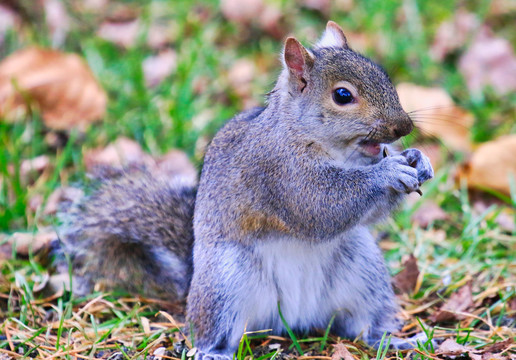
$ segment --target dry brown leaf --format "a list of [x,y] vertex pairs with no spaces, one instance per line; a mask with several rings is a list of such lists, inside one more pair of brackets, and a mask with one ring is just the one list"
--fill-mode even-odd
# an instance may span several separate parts
[[184,178],[192,183],[196,183],[197,179],[197,170],[184,152],[179,150],[171,150],[161,157],[157,159],[157,167],[156,171],[160,174],[168,178],[180,176]]
[[138,18],[137,18],[126,21],[107,21],[101,24],[98,30],[97,35],[105,40],[110,41],[120,46],[127,48],[131,47],[135,42],[139,32],[140,26],[140,22]]
[[56,0],[45,0],[43,3],[45,11],[45,16],[46,22],[51,34],[52,38],[52,43],[54,47],[60,46],[64,43],[65,39],[70,27],[70,19],[64,5],[62,1]]
[[328,15],[331,9],[331,0],[303,0],[302,3],[304,6],[310,9],[316,10],[322,13],[323,14]]
[[164,347],[158,347],[158,348],[154,350],[153,354],[153,358],[156,360],[162,360],[166,352],[166,348]]
[[83,0],[82,3],[83,8],[88,11],[98,13],[104,11],[105,11],[106,6],[108,5],[108,0]]
[[31,103],[37,105],[41,111],[46,125],[55,129],[69,129],[73,127],[83,128],[88,124],[99,119],[104,115],[107,99],[106,95],[83,60],[77,54],[67,54],[54,50],[35,48],[28,48],[14,53],[0,62],[0,115],[9,118],[15,117],[20,111],[25,113],[26,109],[27,96]]
[[462,287],[456,292],[452,294],[450,298],[440,309],[430,316],[430,319],[434,322],[442,322],[451,321],[464,318],[455,312],[464,312],[468,310],[473,304],[472,288],[471,283],[469,283]]
[[448,339],[442,343],[436,353],[436,355],[457,356],[463,354],[467,354],[471,360],[482,360],[482,355],[477,353],[474,348],[458,344],[453,339]]
[[476,95],[480,95],[484,87],[490,86],[500,95],[508,94],[512,92],[516,91],[516,56],[510,42],[502,38],[494,36],[490,30],[486,27],[482,27],[475,37],[469,48],[461,57],[458,64],[459,70],[465,78],[467,86],[472,93]]
[[4,37],[7,31],[11,28],[20,26],[21,21],[19,17],[13,10],[8,7],[4,5],[0,4],[0,45],[4,44],[3,43]]
[[331,360],[355,360],[353,356],[349,351],[344,344],[340,343],[338,343],[334,345],[333,346],[335,350],[331,358]]
[[491,0],[490,3],[490,7],[489,11],[491,15],[495,15],[496,16],[508,14],[512,12],[516,12],[516,2],[513,0]]
[[413,222],[424,228],[428,227],[429,225],[437,220],[444,220],[448,219],[448,214],[439,206],[433,201],[427,200],[415,211],[411,218]]
[[27,159],[22,161],[20,165],[20,176],[25,183],[27,183],[28,178],[30,174],[34,172],[41,173],[48,168],[50,164],[50,158],[46,155],[41,155],[31,159]]
[[505,194],[510,195],[510,174],[516,179],[516,158],[514,155],[516,152],[516,134],[501,137],[483,144],[475,150],[470,159],[461,169],[458,174],[460,179],[466,179],[468,187],[481,189],[490,188]]
[[121,168],[133,165],[146,165],[152,167],[154,164],[152,157],[144,152],[139,143],[133,140],[124,137],[120,137],[113,143],[104,148],[99,148],[85,151],[84,156],[84,161],[86,168],[90,173],[94,172],[95,167],[102,166]]
[[229,20],[239,24],[248,24],[254,19],[261,14],[264,7],[264,0],[221,0],[220,5],[222,14]]
[[149,57],[144,60],[142,65],[144,77],[146,86],[151,87],[158,85],[161,81],[172,73],[176,69],[177,61],[177,55],[175,51],[171,49],[166,49],[157,55]]
[[501,230],[511,233],[516,229],[515,219],[516,213],[514,209],[508,207],[501,207],[500,200],[489,196],[482,196],[482,193],[474,193],[475,197],[479,197],[473,200],[473,205],[472,207],[475,213],[475,214],[479,215],[487,211],[490,206],[495,205],[499,208],[501,208],[499,213],[496,217],[495,221],[499,225]]
[[16,247],[16,253],[24,256],[28,256],[31,249],[33,254],[37,253],[42,250],[49,247],[52,240],[58,237],[54,230],[45,230],[34,234],[32,233],[27,233],[17,232],[11,235],[8,240],[8,245]]
[[177,37],[178,30],[169,24],[168,25],[162,24],[152,24],[149,28],[147,38],[147,45],[153,49],[161,49],[170,44],[174,42]]
[[456,14],[452,21],[446,21],[441,24],[438,29],[433,43],[430,50],[432,57],[437,60],[441,61],[449,54],[464,46],[470,38],[475,30],[481,25],[476,15],[460,9]]
[[482,351],[484,353],[494,353],[503,352],[515,342],[515,339],[510,337],[506,339],[506,340],[498,342],[483,348]]
[[454,150],[467,151],[471,149],[471,143],[469,139],[470,129],[473,123],[473,116],[461,108],[455,105],[453,101],[446,91],[440,88],[429,88],[407,83],[401,83],[397,87],[401,103],[406,112],[410,112],[417,128],[421,130],[423,136],[428,136],[437,138],[441,140],[449,147]]
[[412,293],[416,286],[419,274],[419,271],[416,257],[412,253],[409,258],[405,260],[403,264],[403,268],[392,280],[394,287],[402,293]]
[[285,35],[286,27],[282,24],[283,14],[281,10],[275,6],[271,4],[266,4],[259,17],[258,21],[261,28],[270,35],[276,39],[282,39]]
[[476,349],[470,346],[460,345],[452,339],[447,339],[440,345],[435,354],[440,358],[456,358],[454,357],[460,358],[464,357],[472,360],[492,360],[496,359],[505,360],[509,360],[510,358],[508,354],[504,355],[496,353],[502,352],[508,349],[514,341],[513,339],[509,338],[482,349]]
[[240,59],[234,63],[228,74],[228,79],[232,87],[236,93],[238,95],[242,98],[247,98],[251,96],[251,89],[252,82],[255,77],[256,69],[255,64],[251,60],[245,59]]

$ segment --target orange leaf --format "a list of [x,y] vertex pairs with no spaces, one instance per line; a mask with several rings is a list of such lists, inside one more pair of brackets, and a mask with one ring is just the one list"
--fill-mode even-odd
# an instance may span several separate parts
[[420,272],[419,271],[416,257],[412,253],[409,258],[403,263],[404,268],[393,278],[393,284],[396,289],[403,293],[412,293],[416,287],[417,282],[418,278]]
[[77,54],[67,54],[53,50],[37,48],[28,48],[14,53],[0,63],[0,116],[12,118],[20,111],[25,112],[26,106],[34,104],[40,109],[45,123],[48,127],[61,130],[76,127],[83,128],[88,124],[99,119],[104,115],[107,101],[106,95],[83,60]]
[[415,122],[416,127],[420,129],[423,136],[428,136],[440,139],[448,146],[454,150],[467,151],[472,147],[469,139],[470,129],[473,122],[473,116],[456,105],[446,91],[440,88],[429,88],[407,83],[401,83],[397,87],[401,103],[406,112],[411,112],[411,117]]
[[436,312],[429,318],[435,322],[442,322],[451,321],[459,319],[463,317],[455,312],[462,312],[466,311],[473,305],[472,288],[471,283],[468,284],[460,288],[457,292],[453,293],[448,301]]
[[516,135],[507,135],[481,145],[473,154],[469,161],[463,167],[459,173],[459,177],[467,180],[467,183],[470,188],[490,188],[508,195],[510,194],[510,173],[516,180],[516,159],[514,155],[516,152]]

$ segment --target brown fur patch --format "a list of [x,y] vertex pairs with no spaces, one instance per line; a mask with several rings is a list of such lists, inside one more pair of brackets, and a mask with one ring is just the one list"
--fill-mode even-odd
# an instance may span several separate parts
[[288,233],[289,229],[284,221],[274,215],[267,215],[257,211],[249,211],[242,216],[241,221],[241,227],[244,232],[247,233],[255,232],[262,233],[270,231],[275,231],[283,233]]

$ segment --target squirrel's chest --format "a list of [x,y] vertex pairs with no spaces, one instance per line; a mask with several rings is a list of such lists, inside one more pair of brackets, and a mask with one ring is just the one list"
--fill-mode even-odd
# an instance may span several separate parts
[[332,241],[314,245],[295,239],[281,239],[258,245],[256,250],[257,260],[260,264],[259,271],[260,280],[255,284],[256,290],[259,295],[257,303],[253,305],[256,315],[256,322],[255,327],[262,327],[261,321],[267,327],[279,330],[284,326],[278,315],[278,302],[284,317],[289,326],[298,329],[307,329],[315,327],[325,328],[336,309],[346,305],[346,299],[350,299],[349,308],[354,306],[352,297],[353,289],[361,286],[353,273],[354,264],[352,253],[343,261],[343,252],[348,251],[342,247],[342,241]]

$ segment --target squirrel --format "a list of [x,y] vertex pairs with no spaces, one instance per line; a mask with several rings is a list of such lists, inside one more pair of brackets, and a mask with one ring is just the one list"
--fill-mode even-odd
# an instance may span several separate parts
[[[206,152],[199,184],[195,186],[141,172],[104,183],[96,192],[73,209],[62,229],[61,237],[77,271],[90,285],[100,280],[138,292],[171,300],[187,299],[186,316],[195,336],[196,359],[231,359],[245,331],[269,329],[276,335],[286,331],[278,307],[289,327],[300,332],[326,328],[333,316],[332,334],[352,339],[360,337],[370,345],[377,344],[383,334],[395,332],[399,327],[398,308],[383,257],[369,227],[390,214],[408,193],[418,191],[421,184],[433,177],[433,170],[428,158],[415,148],[396,153],[388,145],[413,131],[413,123],[401,105],[396,91],[388,76],[380,66],[349,48],[343,29],[330,20],[320,40],[311,48],[306,48],[292,36],[286,39],[282,55],[283,69],[265,107],[244,111],[230,120],[214,137]],[[399,338],[399,348],[407,345]]]

